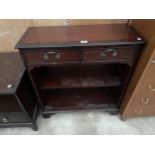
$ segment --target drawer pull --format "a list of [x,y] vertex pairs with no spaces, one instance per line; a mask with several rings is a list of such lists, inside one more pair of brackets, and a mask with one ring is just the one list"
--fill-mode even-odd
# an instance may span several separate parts
[[151,63],[154,64],[155,64],[155,60],[152,60]]
[[60,59],[61,55],[56,53],[57,52],[52,51],[50,52],[46,52],[48,53],[44,54],[44,60],[48,60],[49,59],[49,55],[54,55],[55,60],[56,59]]
[[61,57],[61,55],[60,54],[56,54],[55,57],[56,59],[60,59]]
[[143,104],[148,104],[149,102],[149,98],[147,96],[145,101],[143,97],[141,100]]
[[138,112],[136,108],[135,111],[135,112],[137,115],[141,115],[142,113],[141,107]]
[[112,53],[112,57],[113,55],[114,57],[118,55],[118,53],[116,51]]
[[108,53],[108,52],[112,52],[112,56],[114,56],[114,57],[118,55],[116,54],[118,54],[116,50],[112,49],[108,49],[104,50],[101,54],[101,57],[106,57]]
[[7,123],[8,122],[8,118],[4,117],[2,117],[1,120],[3,123]]
[[108,55],[104,52],[102,52],[101,55],[101,57],[106,57]]
[[151,88],[153,87],[150,85],[147,86],[153,91],[155,91],[155,88]]
[[114,49],[109,49],[111,48],[104,50],[104,52],[116,52],[116,50]]
[[48,54],[44,54],[44,60],[48,60],[49,58]]

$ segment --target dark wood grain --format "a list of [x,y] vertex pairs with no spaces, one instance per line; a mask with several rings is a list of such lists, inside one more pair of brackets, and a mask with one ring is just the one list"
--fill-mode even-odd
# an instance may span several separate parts
[[45,95],[45,109],[48,111],[56,111],[73,110],[77,110],[96,109],[102,109],[107,108],[107,109],[111,107],[116,108],[115,103],[115,102],[111,93],[108,92],[111,90],[107,89],[106,90],[99,88],[96,88],[92,89],[76,89],[60,90],[48,91]]
[[41,77],[39,84],[39,86],[41,89],[64,88],[83,88],[102,87],[110,87],[117,86],[121,85],[121,81],[120,81],[119,77],[115,71],[115,68],[116,70],[118,66],[116,65],[71,65],[73,66],[68,65],[66,66],[62,66],[46,67],[40,68],[39,71],[38,76]]
[[[119,108],[120,102],[127,88],[132,72],[134,71],[135,65],[141,52],[141,49],[145,42],[142,36],[137,33],[132,27],[126,24],[110,24],[108,25],[66,26],[46,27],[30,27],[23,36],[16,46],[20,51],[38,98],[40,102],[41,108],[43,114],[50,114],[55,112],[76,110],[99,109],[107,111],[109,110],[115,112]],[[86,41],[86,43],[81,43],[81,41]],[[90,81],[87,79],[93,79]]]
[[127,46],[123,47],[112,47],[112,46],[108,48],[105,47],[101,48],[102,47],[98,48],[89,48],[81,50],[83,51],[83,61],[98,61],[111,60],[109,61],[121,60],[132,59],[134,55],[135,47],[129,47],[131,46],[125,47]]
[[[32,65],[39,64],[47,64],[64,63],[69,63],[78,62],[80,61],[79,57],[79,53],[76,52],[76,50],[73,50],[72,53],[69,49],[67,50],[61,51],[57,52],[57,49],[56,51],[51,49],[51,51],[49,52],[44,52],[47,50],[40,52],[33,52],[25,53],[25,57],[28,64]],[[50,53],[52,51],[55,53]],[[44,58],[47,57],[46,59]],[[58,55],[58,59],[57,57]]]
[[22,110],[19,104],[18,104],[16,99],[14,95],[12,94],[1,94],[0,97],[0,112],[22,112]]
[[[23,75],[25,71],[25,68],[21,58],[19,54],[20,53],[16,53],[7,52],[3,53],[0,53],[0,94],[5,93],[15,92]],[[12,87],[8,88],[9,83],[10,85],[11,83]]]
[[125,61],[130,61],[134,58],[135,46],[112,46],[108,47],[104,46],[99,46],[101,47],[94,47],[72,48],[67,48],[63,49],[55,48],[45,49],[31,50],[31,52],[24,52],[23,54],[28,65],[37,65],[42,64],[46,65],[55,64],[76,63],[83,62],[81,63],[92,62],[104,62],[111,61],[109,62]]
[[[142,38],[142,36],[137,33],[132,27],[126,24],[107,24],[105,25],[93,25],[73,26],[61,26],[41,27],[31,27],[29,28],[21,39],[16,46],[16,48],[25,48],[54,47],[66,47],[75,46],[101,45],[128,44],[141,44],[145,42],[142,40],[137,40],[137,38]],[[86,40],[89,42],[86,44],[81,44],[80,41],[82,40]]]

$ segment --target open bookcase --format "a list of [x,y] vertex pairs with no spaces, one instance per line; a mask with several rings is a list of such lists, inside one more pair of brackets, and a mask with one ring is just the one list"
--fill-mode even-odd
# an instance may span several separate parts
[[72,26],[60,26],[38,27],[31,27],[30,26],[16,46],[19,50],[23,59],[40,104],[41,110],[44,117],[50,114],[63,111],[86,110],[98,109],[114,113],[118,112],[121,100],[128,86],[129,80],[132,74],[144,43],[142,36],[137,33],[129,24],[106,24],[104,25],[94,25]]
[[130,67],[124,64],[115,63],[113,64],[69,64],[65,65],[47,66],[38,67],[32,70],[31,73],[34,79],[36,85],[41,97],[42,102],[44,106],[44,110],[47,112],[54,112],[68,110],[79,110],[102,109],[106,109],[108,110],[117,109],[116,105],[118,101],[124,82],[128,74]]

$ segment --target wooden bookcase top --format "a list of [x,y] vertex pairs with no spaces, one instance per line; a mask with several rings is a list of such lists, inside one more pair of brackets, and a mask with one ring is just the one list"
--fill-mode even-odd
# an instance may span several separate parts
[[85,46],[106,45],[111,45],[132,44],[143,44],[144,40],[141,35],[140,35],[130,26],[126,24],[106,24],[102,25],[93,25],[73,26],[57,26],[37,27],[29,27],[18,43],[17,42],[16,48],[43,48],[60,47],[64,47]]

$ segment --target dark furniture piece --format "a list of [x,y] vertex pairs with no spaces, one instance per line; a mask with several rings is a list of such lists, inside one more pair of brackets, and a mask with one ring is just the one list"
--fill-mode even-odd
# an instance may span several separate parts
[[19,54],[11,52],[12,53],[1,53],[0,56],[0,127],[31,127],[33,130],[37,130],[37,124],[36,126],[35,120],[37,112],[37,99],[33,88],[27,73],[25,70],[25,68],[21,58]]
[[144,41],[140,35],[130,26],[126,24],[108,24],[106,25],[73,26],[38,27],[30,27],[23,36],[16,46],[19,50],[27,69],[41,106],[43,116],[47,118],[50,114],[62,111],[86,110],[97,109],[107,111],[113,114],[117,113],[119,109],[120,103],[126,89],[135,64],[140,54],[141,49],[144,43]]

